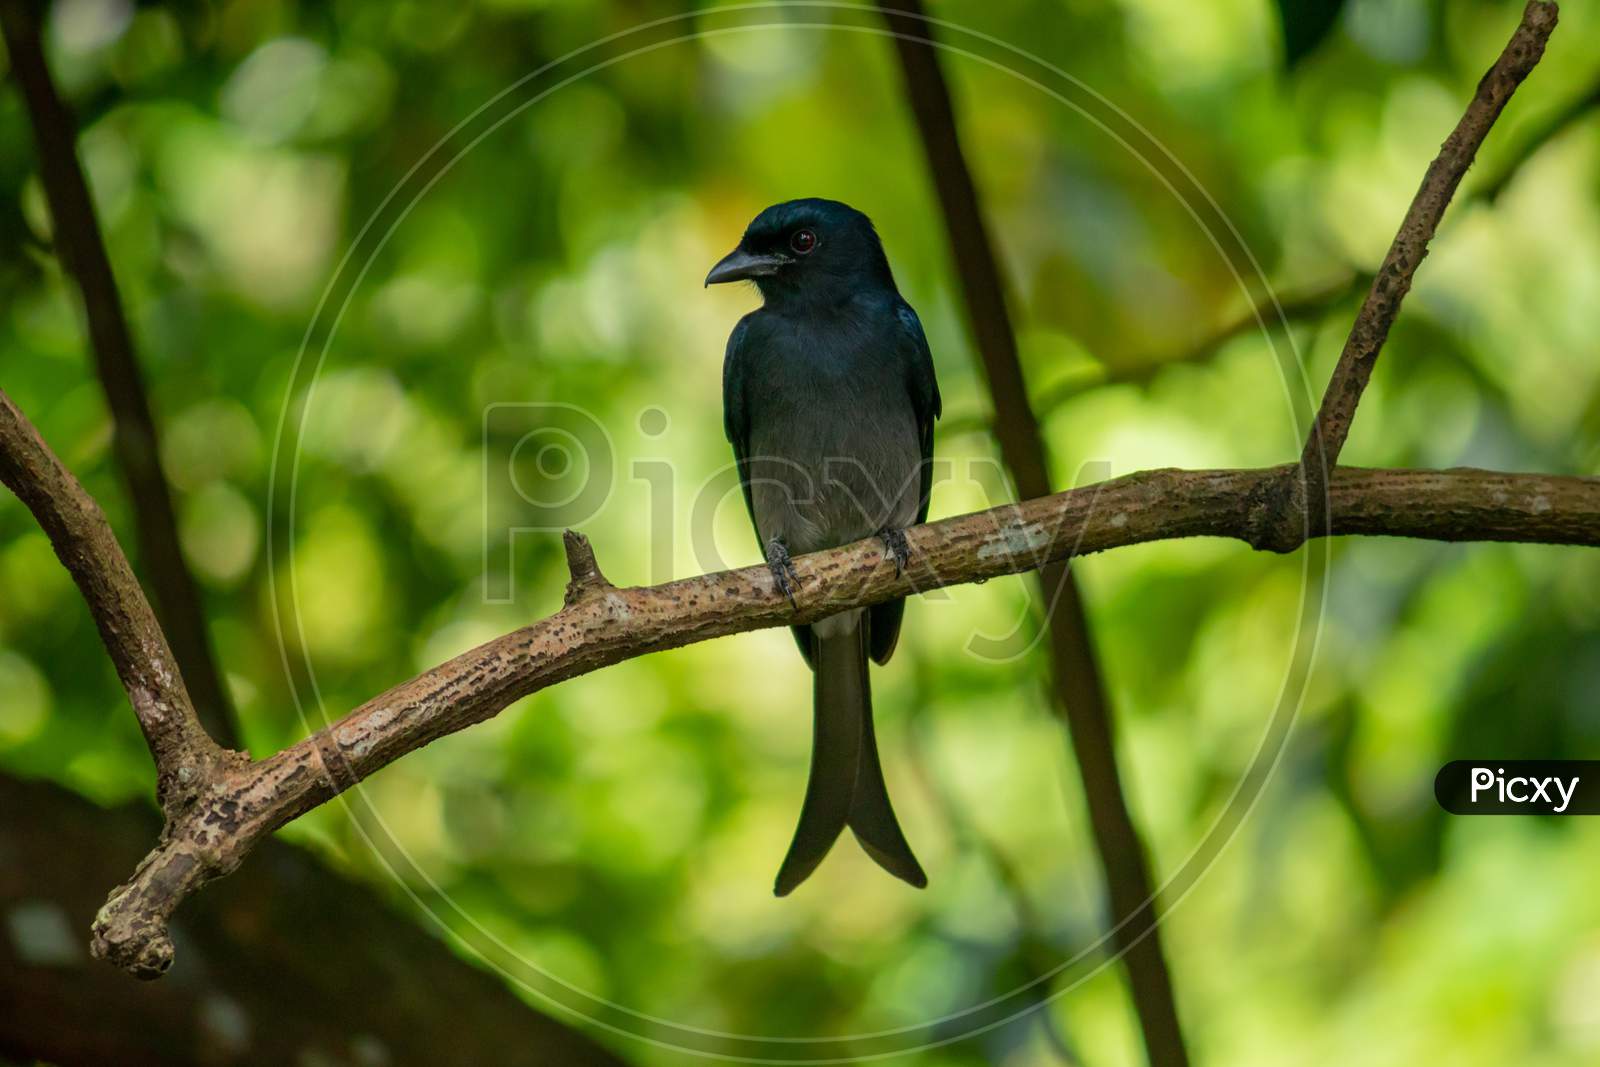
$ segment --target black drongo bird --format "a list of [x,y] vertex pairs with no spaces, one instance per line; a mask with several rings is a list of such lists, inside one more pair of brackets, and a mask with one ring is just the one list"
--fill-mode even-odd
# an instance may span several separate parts
[[[725,427],[735,453],[746,502],[777,585],[789,594],[793,575],[790,555],[830,548],[876,534],[902,567],[909,551],[902,530],[926,519],[931,485],[932,428],[942,406],[929,347],[917,315],[901,296],[870,218],[841,202],[803,198],[768,207],[751,222],[738,247],[710,271],[706,284],[751,279],[761,292],[765,305],[741,319],[730,336],[724,366]],[[812,873],[847,824],[873,861],[917,888],[927,880],[894,817],[875,743],[867,658],[884,664],[895,649],[904,611],[904,600],[843,612],[793,629],[801,651],[814,673],[814,737],[809,779],[795,836],[775,881],[776,895],[785,896]]]

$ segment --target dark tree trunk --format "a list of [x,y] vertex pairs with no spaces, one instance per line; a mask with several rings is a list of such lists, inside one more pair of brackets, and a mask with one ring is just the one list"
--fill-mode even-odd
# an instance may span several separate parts
[[156,812],[138,806],[104,810],[61,787],[0,777],[0,1057],[26,1063],[38,1059],[62,1066],[174,1067],[249,1064],[427,1065],[479,1063],[520,1067],[619,1067],[624,1062],[585,1036],[531,1009],[492,976],[460,960],[434,938],[296,846],[270,839],[247,861],[245,877],[226,880],[196,897],[173,928],[183,950],[164,982],[141,982],[88,956],[86,934],[106,891],[136,866],[161,826]]

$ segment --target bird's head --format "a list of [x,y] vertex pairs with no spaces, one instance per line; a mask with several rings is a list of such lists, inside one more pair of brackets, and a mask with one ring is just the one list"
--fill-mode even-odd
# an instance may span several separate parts
[[786,201],[763,210],[748,226],[737,248],[714,266],[706,278],[706,285],[743,280],[753,280],[769,303],[775,300],[839,300],[876,285],[894,289],[893,278],[876,231],[867,215],[838,201],[812,198]]

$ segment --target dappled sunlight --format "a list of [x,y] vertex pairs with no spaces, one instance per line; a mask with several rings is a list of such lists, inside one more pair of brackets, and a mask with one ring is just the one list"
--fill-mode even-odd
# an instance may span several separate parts
[[[408,677],[558,610],[568,578],[560,530],[580,530],[617,587],[663,583],[763,559],[731,469],[720,398],[725,340],[759,294],[703,281],[762,205],[812,193],[851,202],[873,216],[901,291],[922,317],[944,396],[934,520],[1010,501],[959,277],[888,40],[852,30],[772,25],[672,43],[574,79],[485,135],[458,160],[428,153],[476,108],[567,49],[677,9],[510,3],[283,8],[220,2],[199,30],[161,5],[65,0],[54,5],[49,39],[146,377],[179,531],[252,753],[264,756]],[[545,689],[371,777],[350,805],[320,808],[284,831],[476,963],[540,969],[587,995],[687,1025],[742,1034],[830,1037],[926,1024],[1010,992],[1077,955],[1038,1014],[892,1064],[1029,1067],[1060,1063],[1063,1035],[1087,1067],[1144,1062],[1125,980],[1109,960],[1095,840],[1071,746],[1052,705],[1036,582],[1025,574],[913,597],[895,662],[872,673],[884,775],[931,885],[920,894],[881,873],[849,833],[792,898],[771,891],[802,798],[813,740],[811,676],[782,626],[658,652]],[[1600,564],[1593,550],[1350,539],[1333,544],[1329,596],[1306,617],[1306,562],[1219,539],[1162,541],[1075,560],[1113,708],[1123,783],[1158,886],[1186,867],[1252,771],[1280,700],[1300,715],[1250,816],[1163,899],[1165,946],[1194,1063],[1212,1066],[1575,1063],[1600,1057],[1599,831],[1583,820],[1450,819],[1434,804],[1433,774],[1457,756],[1585,758],[1600,741]],[[1042,55],[1131,115],[1175,159],[1148,166],[1083,112],[996,66],[951,52],[944,59],[1058,489],[1157,467],[1260,467],[1297,459],[1295,353],[1320,396],[1364,289],[1431,159],[1512,25],[1513,9],[1354,1],[1322,49],[1285,72],[1273,5],[1146,0],[1014,9],[956,0],[932,12]],[[1547,59],[1515,99],[1446,216],[1366,394],[1342,463],[1600,473],[1600,135],[1591,116],[1542,148],[1493,202],[1478,192],[1544,118],[1590,89],[1600,14],[1571,3]],[[87,612],[25,508],[0,495],[0,769],[114,802],[150,794],[151,762]],[[3,387],[102,504],[141,576],[148,577],[112,438],[16,99],[0,94],[9,255],[0,276]],[[1201,225],[1232,226],[1278,296],[1329,288],[1326,302],[1234,328],[1263,294],[1250,264]],[[682,1051],[601,1036],[638,1064],[678,1067]],[[803,6],[776,17],[855,26],[856,17]],[[1191,173],[1216,207],[1174,196],[1179,170]],[[1320,655],[1302,693],[1291,666],[1314,638]],[[516,977],[505,983],[540,1010],[572,1022]]]

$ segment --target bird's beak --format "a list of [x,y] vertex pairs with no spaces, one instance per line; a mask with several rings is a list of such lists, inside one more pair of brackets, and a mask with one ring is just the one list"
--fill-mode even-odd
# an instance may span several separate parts
[[787,258],[780,255],[755,255],[737,248],[712,267],[705,280],[705,286],[772,275],[788,262]]

